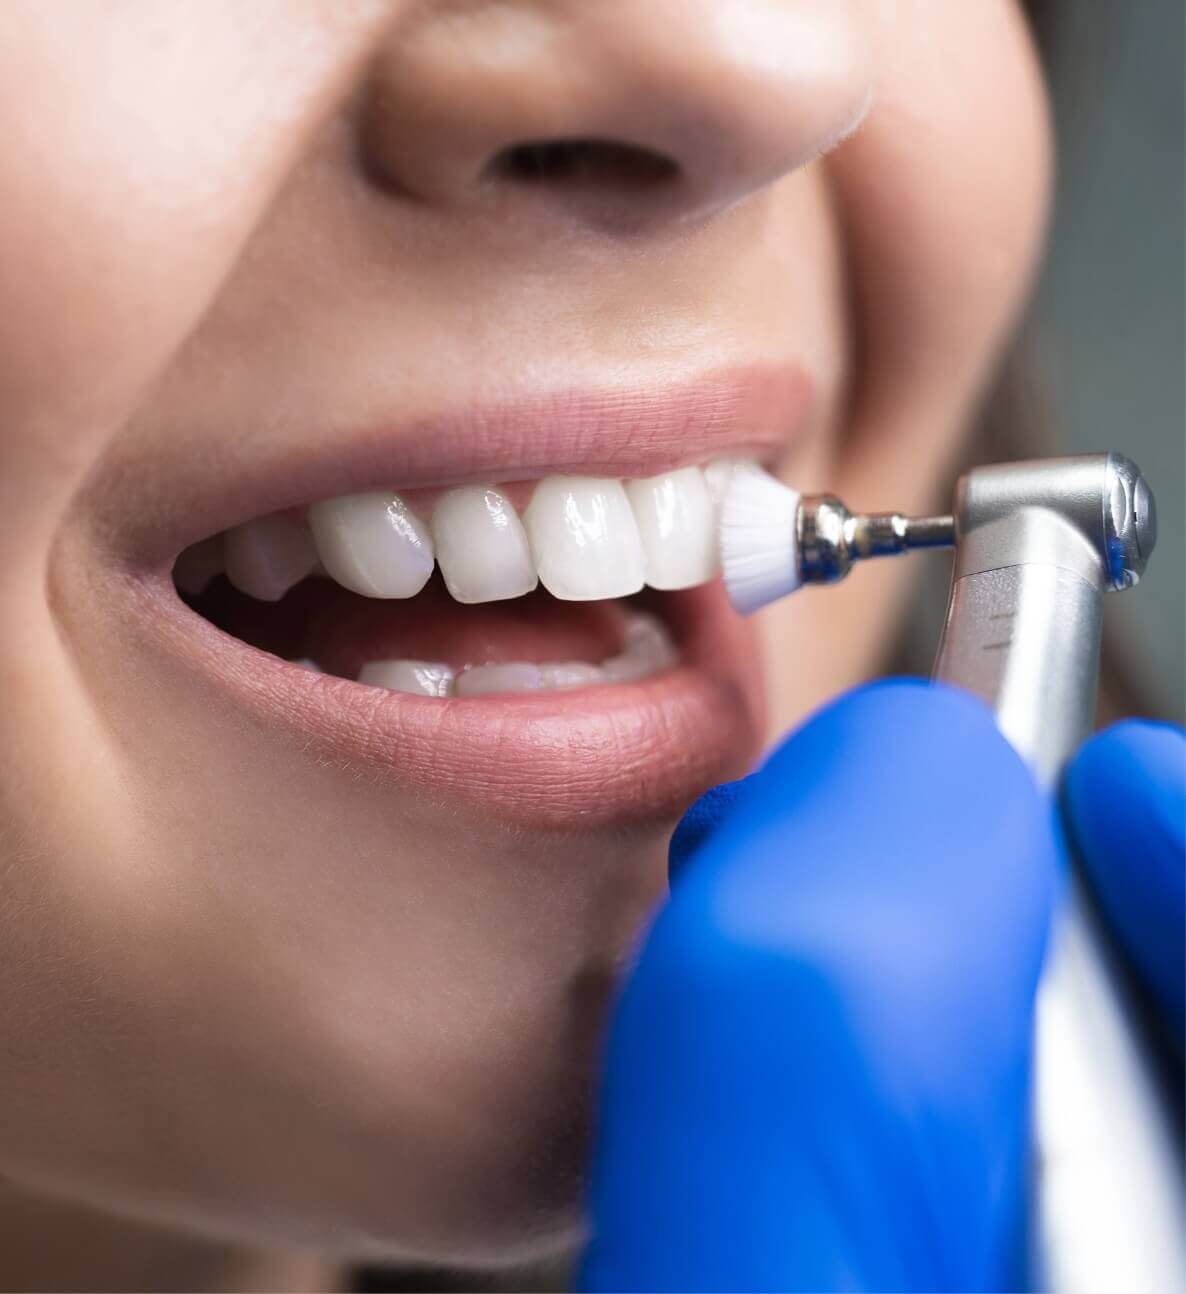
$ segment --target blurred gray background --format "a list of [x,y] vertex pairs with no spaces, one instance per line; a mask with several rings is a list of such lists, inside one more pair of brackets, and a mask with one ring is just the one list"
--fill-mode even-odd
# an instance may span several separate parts
[[1139,589],[1107,599],[1109,624],[1124,648],[1126,665],[1159,713],[1182,722],[1186,684],[1186,320],[1184,313],[1186,216],[1186,141],[1184,129],[1184,60],[1186,7],[1181,0],[1073,0],[1058,28],[1053,69],[1054,107],[1061,151],[1059,184],[1049,254],[1033,312],[1031,335],[1040,377],[1049,392],[1062,448],[1069,452],[1116,448],[1135,458],[1155,487],[1160,525],[1158,548]]

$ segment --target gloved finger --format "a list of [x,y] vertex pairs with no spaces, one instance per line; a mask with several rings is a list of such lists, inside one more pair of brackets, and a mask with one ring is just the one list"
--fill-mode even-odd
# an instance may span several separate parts
[[668,858],[669,878],[673,884],[682,867],[720,826],[742,797],[746,787],[753,776],[712,787],[694,802],[677,825],[669,846]]
[[592,1240],[580,1275],[585,1289],[1004,1288],[1023,1216],[1033,1006],[1058,860],[1048,803],[981,703],[953,689],[898,681],[860,690],[822,711],[737,789],[726,811],[681,871],[621,998],[612,1027],[592,1181]]
[[1086,743],[1067,772],[1064,801],[1070,835],[1109,921],[1129,959],[1148,988],[1178,1045],[1182,1048],[1186,999],[1184,967],[1186,916],[1186,737],[1180,729],[1166,724],[1130,721],[1115,725]]

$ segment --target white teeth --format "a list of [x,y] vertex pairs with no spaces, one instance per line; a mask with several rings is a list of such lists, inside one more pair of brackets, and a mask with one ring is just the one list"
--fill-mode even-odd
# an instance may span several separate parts
[[450,490],[441,497],[433,511],[432,530],[438,563],[451,596],[460,603],[477,603],[518,597],[533,590],[538,582],[526,532],[511,502],[498,489],[476,486]]
[[640,653],[656,660],[673,656],[675,649],[666,626],[656,616],[640,611],[632,613],[626,623],[623,634],[623,643],[626,650]]
[[637,524],[645,556],[645,582],[652,588],[670,590],[686,588],[707,582],[717,573],[718,564],[714,506],[701,469],[693,467],[643,480],[628,481],[625,487]]
[[435,556],[428,528],[395,494],[369,493],[331,499],[310,507],[309,518],[318,555],[332,579],[357,593],[374,598],[406,598],[418,593],[431,576]]
[[638,529],[625,492],[618,480],[574,477],[547,477],[539,483],[524,517],[540,580],[553,596],[563,600],[597,600],[629,595],[641,589],[644,581],[644,555]]
[[174,580],[182,591],[196,596],[225,565],[230,580],[242,591],[263,600],[276,600],[306,575],[326,575],[355,592],[371,598],[409,598],[423,589],[438,562],[451,596],[463,604],[521,597],[541,583],[561,600],[594,600],[629,596],[646,584],[658,589],[682,589],[710,581],[718,572],[718,530],[721,499],[734,472],[748,460],[722,459],[640,480],[553,476],[539,481],[522,520],[504,492],[490,485],[462,486],[441,493],[428,524],[395,493],[373,492],[339,497],[309,507],[308,528],[282,514],[261,518],[187,548],[174,563]]
[[545,663],[540,666],[541,684],[542,688],[561,690],[594,685],[604,682],[605,678],[602,667],[584,662],[564,662],[562,663]]
[[474,665],[457,672],[445,664],[400,660],[373,661],[363,666],[358,676],[360,682],[393,690],[437,697],[476,697],[486,695],[568,689],[611,683],[632,683],[677,666],[679,655],[663,623],[648,614],[638,613],[627,622],[623,636],[623,651],[598,665],[585,662],[543,663],[509,662]]
[[313,570],[317,559],[310,535],[302,525],[283,515],[271,515],[258,518],[230,530],[225,534],[224,555],[228,579],[240,591],[259,600],[276,601]]
[[358,677],[360,682],[401,692],[440,697],[451,696],[455,675],[454,670],[446,664],[405,660],[385,660],[366,663],[362,668]]
[[456,685],[456,696],[470,697],[488,694],[539,690],[542,686],[541,669],[539,665],[523,662],[471,666],[458,675]]
[[173,570],[174,582],[181,591],[193,596],[201,593],[215,576],[224,570],[223,545],[224,535],[218,534],[189,546],[178,555]]
[[632,617],[625,630],[623,651],[602,664],[602,671],[610,682],[634,682],[673,667],[679,662],[678,653],[666,629],[657,619],[644,613],[638,613]]
[[715,509],[719,509],[734,473],[739,466],[751,465],[756,466],[752,460],[734,459],[725,458],[712,461],[703,469],[706,486]]

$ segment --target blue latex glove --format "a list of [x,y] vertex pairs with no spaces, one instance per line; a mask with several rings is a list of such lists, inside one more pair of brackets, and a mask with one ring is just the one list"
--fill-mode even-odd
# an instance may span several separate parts
[[611,1035],[592,1185],[592,1239],[580,1275],[588,1290],[1004,1289],[1020,1280],[1034,997],[1059,864],[1049,804],[980,702],[947,687],[894,681],[856,691],[827,708],[789,739],[756,775],[701,800],[673,841],[674,891],[650,931],[618,1005]]
[[1182,1052],[1186,993],[1184,983],[1186,924],[1186,737],[1181,730],[1165,724],[1131,721],[1112,727],[1086,743],[1071,766],[1066,779],[1064,801],[1071,838],[1117,939],[1151,996],[1175,1045]]

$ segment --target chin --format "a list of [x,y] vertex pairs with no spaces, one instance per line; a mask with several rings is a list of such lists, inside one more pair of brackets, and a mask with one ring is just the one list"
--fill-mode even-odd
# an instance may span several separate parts
[[[86,642],[87,691],[116,736],[117,759],[87,779],[88,796],[137,806],[109,840],[91,837],[86,850],[115,861],[88,876],[77,917],[89,939],[70,948],[78,989],[62,1023],[101,1048],[85,1104],[62,1065],[41,1094],[68,1111],[60,1155],[25,1146],[31,1175],[130,1213],[224,1236],[382,1260],[511,1265],[564,1249],[579,1235],[583,1182],[605,1026],[625,963],[666,887],[666,844],[678,818],[702,791],[751,767],[765,724],[756,638],[729,605],[716,570],[716,493],[735,461],[778,452],[803,378],[732,373],[733,395],[706,400],[726,378],[668,394],[649,439],[622,397],[568,400],[567,420],[528,409],[473,417],[474,450],[434,427],[242,464],[230,489],[216,465],[178,480],[169,507],[133,516],[56,564],[55,602],[65,637]],[[101,965],[99,1001],[85,994]]]

